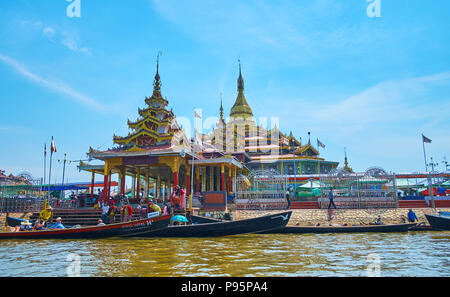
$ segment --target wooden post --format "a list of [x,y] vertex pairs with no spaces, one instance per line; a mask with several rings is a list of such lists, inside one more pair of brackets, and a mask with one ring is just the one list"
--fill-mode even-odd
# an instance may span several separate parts
[[92,173],[91,184],[91,197],[92,199],[94,194],[95,180],[95,172],[93,169]]

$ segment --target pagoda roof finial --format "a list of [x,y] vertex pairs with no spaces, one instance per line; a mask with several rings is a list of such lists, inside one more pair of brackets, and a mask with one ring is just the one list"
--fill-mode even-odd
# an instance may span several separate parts
[[242,74],[242,70],[241,63],[240,59],[238,59],[239,65],[239,76],[237,82],[238,95],[234,104],[231,110],[230,115],[232,117],[239,117],[248,118],[253,116],[253,115],[252,111],[245,98],[244,91],[244,80]]
[[239,65],[239,69],[238,86],[238,92],[243,92],[244,88],[244,81],[242,75],[242,71],[241,62],[239,58],[238,60]]
[[223,106],[222,93],[220,93],[220,118],[223,122],[223,109],[224,111]]
[[159,72],[159,63],[160,57],[162,54],[162,52],[160,50],[157,55],[157,67],[154,81],[153,86],[154,84],[154,89],[153,96],[159,97],[163,97],[161,95],[160,89],[161,91],[161,84]]

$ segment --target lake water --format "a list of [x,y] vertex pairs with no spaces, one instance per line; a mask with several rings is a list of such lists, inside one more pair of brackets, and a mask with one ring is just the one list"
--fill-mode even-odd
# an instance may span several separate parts
[[0,277],[29,276],[55,277],[72,275],[109,277],[124,276],[128,277],[211,276],[241,277],[326,276],[450,276],[450,232],[431,232],[344,234],[285,234],[245,235],[216,238],[175,239],[171,238],[129,239],[116,238],[99,240],[50,240],[4,241],[0,242]]

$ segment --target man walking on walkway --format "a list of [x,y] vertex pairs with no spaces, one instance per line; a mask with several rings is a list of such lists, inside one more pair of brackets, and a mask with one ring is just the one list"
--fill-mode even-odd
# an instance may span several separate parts
[[333,190],[331,187],[328,195],[330,203],[329,201],[329,204],[328,209],[332,208],[331,207],[332,204],[335,210],[336,209],[337,209],[335,204],[334,201]]

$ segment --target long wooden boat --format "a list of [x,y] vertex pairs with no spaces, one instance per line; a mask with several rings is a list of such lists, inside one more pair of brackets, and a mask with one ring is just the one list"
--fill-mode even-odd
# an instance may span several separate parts
[[381,225],[372,225],[350,226],[288,226],[279,229],[263,232],[262,233],[292,234],[323,233],[360,233],[377,232],[381,233],[388,232],[404,232],[408,231],[412,227],[417,224],[412,223],[410,224],[403,224]]
[[77,228],[55,229],[36,231],[6,232],[0,234],[0,240],[5,239],[94,239],[121,236],[135,236],[146,232],[153,231],[165,228],[169,225],[170,220],[170,216],[162,216],[153,218],[135,221],[112,224],[100,226],[94,226]]
[[[19,218],[9,217],[7,217],[6,220],[7,225],[11,227],[13,227],[20,226],[22,222],[26,222],[27,220]],[[28,222],[33,223],[35,223],[31,220]]]
[[[340,233],[363,232],[394,232],[417,231],[430,231],[435,230],[430,226],[422,226],[414,224],[400,224],[398,225],[372,225],[356,226],[334,227],[328,226],[320,227],[313,227],[305,226],[307,227],[297,226],[286,226],[280,229],[267,231],[261,233],[271,234],[276,233],[286,234],[295,233],[301,234],[302,233]],[[196,223],[215,222],[221,221],[218,219],[208,217],[198,216],[191,216],[192,222]]]
[[292,211],[280,213],[262,216],[260,217],[242,220],[228,221],[217,221],[197,224],[187,225],[167,226],[169,227],[158,230],[153,230],[143,233],[137,236],[144,237],[215,237],[251,233],[255,233],[283,228],[288,223],[292,213]]
[[425,215],[429,223],[434,229],[439,230],[450,230],[450,216],[445,214],[440,213],[442,214],[438,215],[425,214]]

